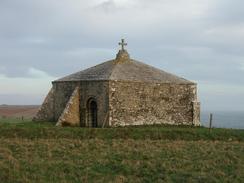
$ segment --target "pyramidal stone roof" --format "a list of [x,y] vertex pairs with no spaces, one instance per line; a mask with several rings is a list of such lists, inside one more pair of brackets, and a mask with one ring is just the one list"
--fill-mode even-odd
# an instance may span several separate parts
[[192,82],[185,79],[156,68],[135,60],[131,59],[127,51],[122,47],[122,50],[119,51],[116,57],[116,59],[105,62],[95,66],[73,74],[66,76],[53,82],[83,81],[94,81],[109,80],[123,81],[140,82],[161,83],[184,84],[196,84]]

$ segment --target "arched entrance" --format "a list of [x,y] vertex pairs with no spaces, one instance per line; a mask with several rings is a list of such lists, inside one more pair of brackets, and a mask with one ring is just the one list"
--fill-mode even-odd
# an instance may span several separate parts
[[98,126],[97,121],[97,103],[95,99],[92,98],[88,100],[87,105],[87,123],[88,127],[96,127]]

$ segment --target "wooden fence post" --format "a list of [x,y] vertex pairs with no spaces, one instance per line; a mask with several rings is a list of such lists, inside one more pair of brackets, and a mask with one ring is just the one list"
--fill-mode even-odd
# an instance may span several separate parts
[[211,113],[210,112],[209,125],[209,133],[211,131],[212,127],[213,114]]

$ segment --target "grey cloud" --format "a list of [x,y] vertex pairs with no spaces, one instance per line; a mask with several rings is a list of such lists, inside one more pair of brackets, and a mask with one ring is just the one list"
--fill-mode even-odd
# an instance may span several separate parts
[[[21,0],[1,0],[0,5],[0,72],[10,77],[27,77],[28,68],[35,68],[56,77],[62,76],[88,67],[109,59],[114,58],[118,47],[117,42],[124,36],[128,42],[128,49],[132,57],[168,71],[198,82],[219,83],[227,85],[244,85],[243,73],[244,44],[244,11],[242,11],[244,4],[241,0],[232,1],[228,0],[191,0],[187,1],[157,0],[150,1],[146,0],[125,1],[111,0],[106,1],[96,0],[73,1],[65,0],[61,1],[57,0]],[[209,93],[201,93],[202,96],[211,98]]]
[[214,1],[213,5],[210,7],[208,13],[211,18],[211,19],[208,20],[213,22],[212,23],[216,25],[222,24],[227,25],[234,24],[238,24],[242,23],[243,25],[244,17],[244,10],[243,12],[244,2],[241,0],[237,0],[233,1],[229,0],[216,0],[218,1]]

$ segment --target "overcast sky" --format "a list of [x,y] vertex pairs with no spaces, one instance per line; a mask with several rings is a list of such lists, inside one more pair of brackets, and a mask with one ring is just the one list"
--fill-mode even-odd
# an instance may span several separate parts
[[127,49],[131,57],[198,83],[198,91],[203,110],[244,110],[244,0],[239,0],[0,0],[0,104],[41,104],[51,85],[51,81],[69,74],[108,60],[114,58],[119,48],[118,43],[121,38],[125,38],[128,43]]

